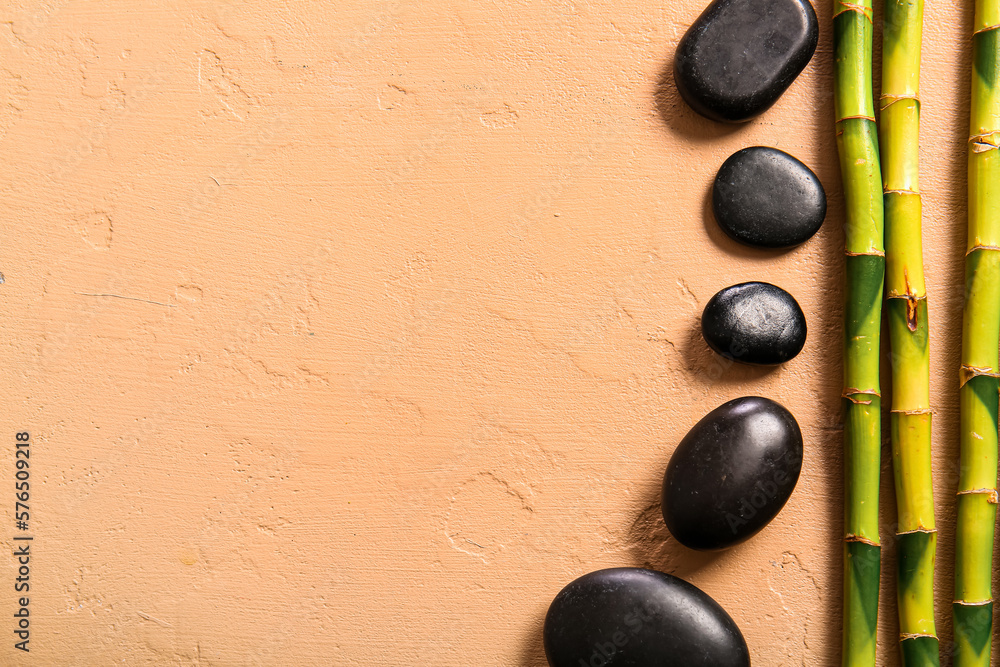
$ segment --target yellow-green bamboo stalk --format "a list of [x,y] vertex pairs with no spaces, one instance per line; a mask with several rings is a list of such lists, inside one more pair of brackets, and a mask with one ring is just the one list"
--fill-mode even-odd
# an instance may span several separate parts
[[891,433],[897,506],[897,602],[903,667],[938,667],[939,650],[934,617],[933,588],[936,539],[931,470],[931,424],[927,306],[922,259],[921,220],[921,196],[919,192],[919,76],[922,29],[923,0],[886,0],[884,7],[882,91],[880,102],[880,145],[884,198],[886,269],[885,280],[892,362]]
[[844,350],[845,471],[845,508],[843,641],[842,664],[851,667],[875,665],[880,566],[880,546],[878,526],[880,447],[879,341],[884,270],[882,188],[872,92],[872,1],[834,0],[835,103],[837,138],[846,209],[846,288]]
[[956,667],[987,667],[990,663],[993,606],[991,585],[993,541],[997,505],[998,415],[998,339],[1000,335],[1000,149],[1000,0],[976,0],[973,46],[973,65],[968,162],[969,208],[966,266],[966,298],[963,326],[963,343],[960,376],[960,425],[961,453],[956,540],[955,594],[953,609]]

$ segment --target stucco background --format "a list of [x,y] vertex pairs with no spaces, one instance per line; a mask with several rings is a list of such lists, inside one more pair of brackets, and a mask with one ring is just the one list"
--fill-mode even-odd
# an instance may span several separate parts
[[[814,60],[774,108],[752,123],[732,128],[703,120],[680,102],[668,73],[675,44],[706,3],[591,0],[282,1],[24,0],[0,8],[0,305],[0,408],[9,445],[0,449],[0,476],[13,495],[13,435],[33,433],[31,654],[12,650],[13,585],[0,582],[4,665],[545,665],[539,628],[548,603],[561,587],[586,571],[618,565],[649,566],[680,575],[708,592],[736,618],[758,666],[839,664],[841,544],[840,336],[843,210],[833,132],[830,11],[821,5],[821,41]],[[950,640],[959,343],[971,10],[931,0],[926,7],[922,144],[926,258],[931,322],[939,544],[938,616],[944,647]],[[686,551],[665,534],[658,503],[661,474],[676,443],[702,415],[728,399],[752,393],[775,398],[794,412],[806,438],[804,471],[791,500],[771,526],[745,545],[712,556]],[[732,151],[754,144],[780,147],[811,165],[829,190],[830,208],[823,230],[803,247],[779,254],[739,247],[717,230],[706,201],[713,173]],[[697,333],[701,307],[721,287],[752,279],[774,282],[795,294],[809,318],[809,340],[800,356],[775,371],[730,365],[711,354]],[[884,456],[882,661],[897,665],[891,461]],[[14,499],[1,497],[9,546]],[[15,564],[7,558],[0,574],[12,583]]]

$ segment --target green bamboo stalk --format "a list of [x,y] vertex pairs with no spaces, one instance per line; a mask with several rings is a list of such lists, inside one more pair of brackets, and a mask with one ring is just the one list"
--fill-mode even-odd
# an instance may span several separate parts
[[956,543],[955,600],[953,606],[956,667],[987,667],[990,663],[993,603],[991,586],[993,539],[997,505],[998,420],[1000,307],[1000,133],[1000,0],[976,0],[973,45],[973,65],[968,162],[969,200],[968,237],[966,261],[966,298],[963,326],[963,344],[960,377],[960,470]]
[[921,219],[921,196],[919,190],[919,80],[923,7],[922,0],[886,0],[884,7],[882,91],[880,102],[880,145],[884,198],[886,265],[886,301],[892,357],[891,433],[897,506],[897,602],[903,667],[937,667],[940,663],[934,616],[933,591],[936,538],[931,469],[931,423],[927,305],[922,260]]
[[845,481],[844,591],[842,664],[850,667],[875,665],[880,566],[880,546],[878,526],[880,447],[879,341],[884,270],[882,189],[872,89],[872,0],[857,4],[844,0],[834,0],[835,103],[837,138],[846,208],[846,289],[844,345]]

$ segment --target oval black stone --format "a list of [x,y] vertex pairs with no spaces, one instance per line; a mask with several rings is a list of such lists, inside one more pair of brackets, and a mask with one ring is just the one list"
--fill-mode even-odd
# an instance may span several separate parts
[[800,474],[803,451],[801,432],[792,414],[776,402],[760,397],[744,397],[726,403],[709,413],[686,434],[672,455],[664,476],[662,495],[662,512],[669,531],[681,543],[696,550],[715,550],[727,548],[750,538],[774,518],[788,500]]
[[573,581],[556,596],[546,615],[543,633],[545,652],[551,667],[648,667],[750,667],[750,657],[744,638],[733,620],[718,603],[693,585],[665,573],[637,568],[616,568],[592,572]]
[[776,101],[811,59],[818,41],[818,24],[814,10],[807,0],[714,0],[685,33],[677,47],[674,63],[674,78],[681,96],[699,113],[714,120],[729,122],[742,122],[762,113]]
[[713,211],[718,224],[732,239],[748,245],[772,248],[786,248],[805,242],[817,232],[825,218],[827,205],[825,192],[818,178],[806,165],[785,152],[770,147],[751,147],[740,150],[727,159],[717,173],[712,192]]
[[795,299],[786,291],[772,284],[760,282],[748,282],[726,288],[714,295],[703,311],[701,325],[703,337],[712,349],[726,358],[743,363],[758,365],[774,365],[790,360],[800,352],[806,340],[807,330],[805,316]]

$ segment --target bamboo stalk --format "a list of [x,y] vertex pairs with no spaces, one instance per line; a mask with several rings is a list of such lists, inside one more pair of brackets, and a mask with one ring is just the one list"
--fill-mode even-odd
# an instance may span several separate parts
[[846,207],[845,263],[846,267],[844,353],[845,465],[845,506],[843,639],[842,664],[849,667],[875,665],[880,566],[878,511],[881,436],[880,431],[879,343],[884,270],[882,189],[872,89],[872,0],[862,0],[861,5],[845,0],[835,0],[834,15],[835,99],[837,138]]
[[998,339],[1000,335],[1000,149],[1000,0],[976,0],[973,45],[973,65],[968,162],[969,200],[968,237],[966,261],[966,298],[963,326],[963,344],[960,377],[960,420],[961,456],[956,543],[955,600],[953,606],[956,667],[987,667],[990,663],[993,606],[991,585],[993,541],[997,505],[998,391]]
[[923,5],[922,0],[887,0],[884,7],[882,91],[880,102],[880,144],[884,199],[886,266],[886,302],[892,358],[891,433],[897,506],[897,602],[903,667],[936,667],[940,664],[933,605],[933,590],[936,538],[931,469],[931,421],[927,306],[922,257],[921,222],[921,196],[919,190],[919,80]]

